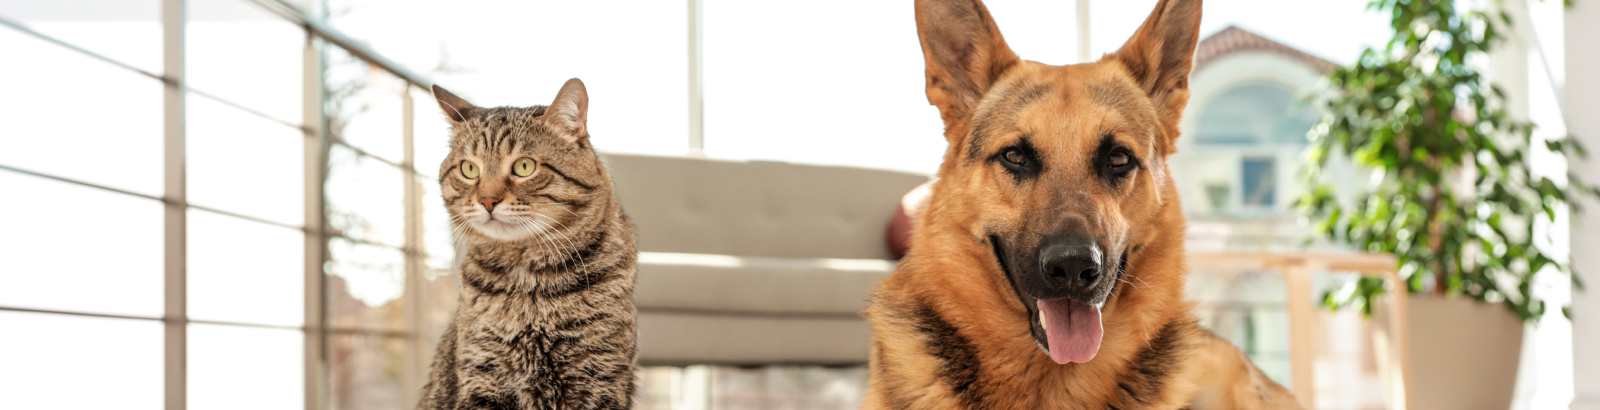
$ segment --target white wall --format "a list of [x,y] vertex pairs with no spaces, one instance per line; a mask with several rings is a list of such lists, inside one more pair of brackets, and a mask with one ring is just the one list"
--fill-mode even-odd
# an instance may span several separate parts
[[[1588,292],[1574,292],[1572,305],[1573,315],[1572,331],[1573,335],[1574,397],[1571,410],[1600,410],[1600,255],[1592,251],[1600,248],[1600,203],[1590,200],[1584,206],[1587,212],[1572,219],[1572,267],[1589,285]],[[1596,154],[1600,155],[1600,105],[1600,77],[1595,76],[1600,69],[1600,46],[1596,46],[1595,39],[1600,39],[1600,4],[1593,1],[1578,1],[1566,10],[1564,21],[1566,43],[1565,52],[1565,83],[1562,100],[1568,130]],[[1592,182],[1600,181],[1600,157],[1585,161],[1571,161],[1572,172]]]

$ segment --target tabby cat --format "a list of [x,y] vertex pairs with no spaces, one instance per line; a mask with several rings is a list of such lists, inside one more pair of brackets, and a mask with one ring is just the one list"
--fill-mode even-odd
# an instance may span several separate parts
[[609,175],[588,140],[586,127],[587,95],[581,80],[568,80],[550,106],[479,108],[435,85],[432,92],[452,124],[449,155],[441,166],[440,188],[458,240],[462,283],[457,314],[442,338],[418,407],[425,409],[631,409],[635,387],[636,313],[631,294],[637,268],[634,228],[618,204]]

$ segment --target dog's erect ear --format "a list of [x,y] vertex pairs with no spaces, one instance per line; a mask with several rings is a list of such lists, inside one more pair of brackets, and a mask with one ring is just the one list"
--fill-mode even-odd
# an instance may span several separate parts
[[576,78],[571,78],[565,83],[554,100],[547,108],[544,115],[548,123],[560,128],[564,131],[563,137],[573,141],[588,137],[586,121],[589,98],[585,87],[582,81]]
[[465,100],[451,93],[442,87],[434,84],[431,89],[440,107],[452,122],[459,123],[465,121],[466,114],[477,108]]
[[1115,53],[1106,57],[1118,61],[1128,69],[1136,83],[1149,95],[1157,110],[1167,134],[1169,148],[1177,134],[1177,126],[1189,94],[1187,87],[1194,53],[1197,46],[1202,0],[1162,0],[1156,6],[1152,13],[1134,35]]
[[917,0],[915,14],[919,37],[926,65],[926,92],[930,103],[938,107],[947,128],[971,115],[983,95],[1001,75],[1018,63],[1019,59],[1007,46],[994,20],[982,2],[977,0]]

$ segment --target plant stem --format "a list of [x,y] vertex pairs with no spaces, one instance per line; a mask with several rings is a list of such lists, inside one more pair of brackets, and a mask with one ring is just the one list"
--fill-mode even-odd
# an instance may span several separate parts
[[1443,227],[1438,218],[1439,209],[1442,203],[1441,199],[1442,191],[1438,186],[1432,186],[1431,190],[1433,195],[1429,200],[1428,210],[1426,214],[1426,225],[1429,230],[1429,248],[1431,252],[1431,256],[1434,260],[1434,285],[1433,294],[1444,297],[1448,288],[1448,277],[1443,250]]

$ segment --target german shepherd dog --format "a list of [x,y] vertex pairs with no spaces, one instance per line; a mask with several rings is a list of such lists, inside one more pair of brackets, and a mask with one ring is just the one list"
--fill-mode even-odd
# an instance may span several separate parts
[[1162,0],[1123,48],[1093,63],[1055,66],[1020,59],[1008,47],[986,7],[978,0],[916,0],[915,16],[926,66],[926,97],[941,111],[948,145],[928,207],[919,217],[908,254],[877,291],[865,315],[872,325],[871,381],[863,409],[1222,409],[1299,408],[1291,393],[1267,378],[1230,343],[1197,326],[1184,300],[1184,220],[1167,159],[1174,153],[1201,16],[1201,0]]

